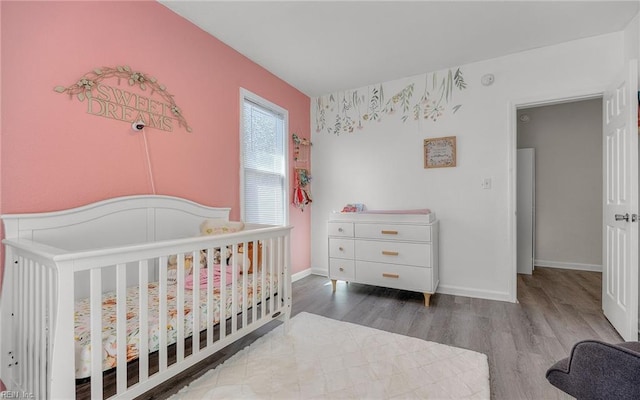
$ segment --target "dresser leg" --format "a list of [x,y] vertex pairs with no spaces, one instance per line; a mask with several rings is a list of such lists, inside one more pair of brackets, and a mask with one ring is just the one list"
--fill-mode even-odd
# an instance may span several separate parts
[[331,279],[332,287],[333,290],[331,291],[335,292],[336,290],[336,284],[337,280],[333,279]]
[[425,303],[425,307],[429,307],[430,305],[430,300],[431,294],[429,293],[423,293],[424,295]]

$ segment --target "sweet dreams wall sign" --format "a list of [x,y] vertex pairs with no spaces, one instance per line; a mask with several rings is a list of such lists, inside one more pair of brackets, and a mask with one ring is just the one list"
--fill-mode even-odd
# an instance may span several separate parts
[[[67,93],[71,98],[75,96],[78,100],[87,104],[86,111],[89,114],[132,123],[141,122],[147,127],[172,132],[176,127],[183,128],[188,132],[192,131],[181,111],[164,85],[160,84],[157,79],[145,73],[134,70],[126,65],[121,66],[96,68],[85,74],[75,83],[69,86],[56,86],[53,90],[59,93]],[[136,88],[145,92],[149,88],[149,96],[125,90],[120,87],[122,80],[126,81],[130,88]],[[105,81],[115,78],[117,86],[108,85]]]

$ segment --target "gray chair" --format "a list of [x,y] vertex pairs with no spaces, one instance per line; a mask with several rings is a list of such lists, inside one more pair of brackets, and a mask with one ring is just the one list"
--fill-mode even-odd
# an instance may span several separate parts
[[576,343],[573,347],[570,356],[555,363],[546,373],[546,377],[550,383],[556,387],[580,400],[612,399],[640,399],[640,342],[628,342],[617,344],[610,344],[594,340],[587,340]]

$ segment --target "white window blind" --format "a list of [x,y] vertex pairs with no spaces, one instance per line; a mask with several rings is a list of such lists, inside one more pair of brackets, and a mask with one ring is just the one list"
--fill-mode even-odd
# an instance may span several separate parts
[[284,225],[286,221],[287,192],[285,126],[285,120],[286,116],[279,112],[259,104],[244,97],[243,101],[241,150],[242,164],[243,194],[243,217],[245,222],[276,225]]

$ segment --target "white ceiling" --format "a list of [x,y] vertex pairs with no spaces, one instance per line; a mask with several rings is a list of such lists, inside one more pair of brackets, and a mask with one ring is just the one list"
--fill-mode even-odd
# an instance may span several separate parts
[[158,0],[164,5],[209,33],[309,96],[316,96],[488,59],[525,50],[622,30],[638,12],[640,1],[385,1],[178,1]]

